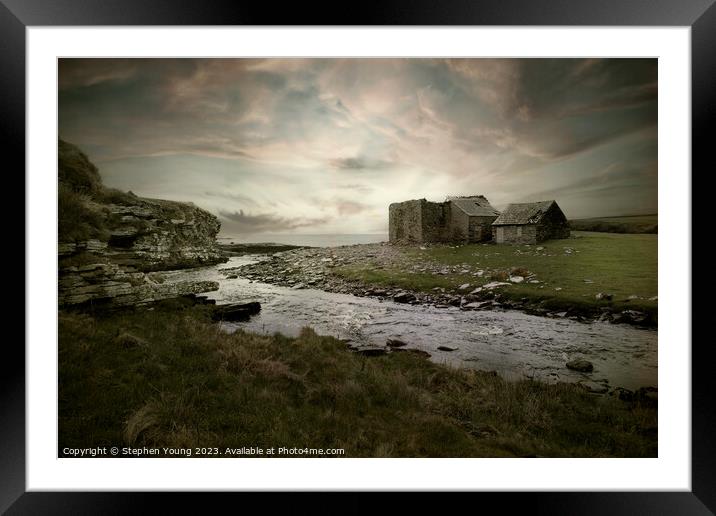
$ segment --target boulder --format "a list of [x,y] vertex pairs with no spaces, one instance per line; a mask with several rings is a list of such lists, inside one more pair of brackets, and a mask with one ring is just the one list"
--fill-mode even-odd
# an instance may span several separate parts
[[580,386],[585,389],[589,392],[599,394],[604,394],[609,390],[607,386],[601,383],[593,382],[591,381],[579,382]]
[[213,320],[234,321],[244,321],[249,320],[250,316],[258,314],[261,310],[261,306],[259,302],[251,302],[247,303],[242,303],[219,305],[215,306],[212,313]]
[[576,360],[570,361],[566,363],[566,368],[581,372],[592,372],[594,368],[592,363],[586,360],[582,359],[578,359]]
[[455,348],[447,346],[442,345],[437,347],[438,350],[443,351],[451,352],[452,351],[458,350],[460,348]]
[[447,301],[447,305],[459,307],[462,303],[462,298],[459,296],[451,296]]
[[645,321],[647,317],[646,313],[633,310],[625,310],[621,312],[622,317],[625,322],[641,323]]
[[493,289],[501,287],[507,285],[509,285],[509,283],[498,281],[494,281],[483,285],[484,290],[485,289]]
[[464,304],[461,308],[465,309],[466,310],[475,309],[479,309],[487,307],[491,307],[492,302],[490,301],[480,301],[476,302],[472,302]]
[[391,348],[398,348],[407,346],[407,343],[403,341],[396,338],[389,338],[391,339],[387,339],[386,345]]
[[401,348],[397,348],[392,350],[395,352],[401,352],[410,353],[414,355],[418,356],[422,358],[430,358],[431,354],[422,350],[418,349],[410,348],[411,349]]
[[393,301],[400,303],[409,303],[415,301],[416,299],[415,295],[412,294],[408,292],[400,292],[393,296]]
[[382,356],[387,354],[387,350],[384,348],[362,348],[356,350],[356,353],[367,357],[371,357]]
[[625,401],[632,401],[634,397],[634,393],[627,389],[620,387],[615,387],[609,394],[614,397],[620,400]]

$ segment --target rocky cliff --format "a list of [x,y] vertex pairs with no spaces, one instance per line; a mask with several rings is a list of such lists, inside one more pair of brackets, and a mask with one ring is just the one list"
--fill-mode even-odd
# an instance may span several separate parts
[[177,269],[215,264],[226,260],[215,240],[221,224],[215,216],[189,203],[141,198],[133,194],[107,188],[102,184],[99,171],[77,147],[60,140],[58,159],[59,186],[58,191],[58,232],[59,306],[93,303],[120,305],[139,304],[161,299],[218,289],[216,282],[184,282]]

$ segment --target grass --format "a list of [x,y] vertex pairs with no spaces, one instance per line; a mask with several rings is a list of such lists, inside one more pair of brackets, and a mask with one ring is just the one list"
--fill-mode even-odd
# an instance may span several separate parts
[[[401,250],[409,264],[454,267],[446,276],[429,271],[417,272],[406,266],[384,267],[373,262],[336,268],[337,274],[373,285],[395,287],[427,292],[438,286],[450,291],[467,282],[476,287],[492,281],[508,279],[510,274],[535,274],[539,284],[524,282],[503,287],[500,291],[507,298],[519,299],[524,298],[537,302],[548,308],[573,307],[597,308],[604,306],[620,309],[643,310],[655,316],[658,302],[648,300],[657,294],[657,236],[648,234],[625,234],[573,232],[570,239],[548,241],[537,246],[515,245],[477,244],[457,246],[432,246],[424,250],[417,247],[405,247]],[[600,292],[612,294],[613,300],[598,300],[594,297]],[[480,269],[486,271],[482,277],[476,277],[471,272]],[[471,273],[461,273],[463,264],[469,265]],[[628,299],[635,294],[640,299]],[[565,248],[569,248],[573,251],[568,254]]]
[[117,189],[104,187],[100,187],[94,196],[95,201],[105,204],[127,205],[129,206],[138,204],[140,202],[138,197],[130,191],[131,192],[124,192]]
[[570,225],[573,230],[618,233],[658,233],[658,215],[653,215],[644,215],[613,217],[607,217],[571,220]]
[[628,457],[657,456],[657,412],[655,407],[591,395],[575,385],[547,385],[529,381],[509,383],[489,373],[447,368],[408,353],[394,353],[381,357],[364,357],[348,350],[343,342],[305,329],[298,338],[222,332],[201,307],[180,307],[169,304],[150,311],[130,311],[101,315],[59,313],[59,447],[125,446],[214,447],[280,447],[343,448],[347,457],[504,457],[515,456]]
[[102,181],[97,167],[90,162],[87,156],[75,146],[59,139],[58,144],[58,175],[59,183],[66,186],[69,190],[88,195],[93,195],[102,189]]
[[88,196],[71,189],[60,183],[58,191],[58,237],[60,242],[67,242],[82,241],[90,239],[108,240],[109,233],[105,223],[105,215],[100,211],[92,207]]

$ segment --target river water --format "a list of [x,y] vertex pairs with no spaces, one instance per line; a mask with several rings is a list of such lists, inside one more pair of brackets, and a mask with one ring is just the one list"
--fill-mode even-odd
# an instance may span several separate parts
[[[387,338],[397,338],[408,343],[410,347],[429,352],[433,361],[447,365],[493,371],[508,379],[531,378],[546,382],[591,380],[629,389],[657,385],[657,331],[637,328],[627,325],[602,322],[587,323],[530,315],[515,311],[463,311],[455,307],[443,309],[424,306],[416,306],[309,289],[296,290],[240,278],[227,280],[219,270],[255,262],[264,258],[259,256],[238,256],[222,265],[184,271],[188,280],[201,279],[219,281],[220,289],[206,294],[219,303],[258,301],[262,304],[262,311],[248,322],[222,323],[228,332],[239,328],[262,334],[282,333],[289,336],[297,336],[303,326],[311,326],[317,333],[352,340],[356,346],[384,346]],[[594,364],[594,372],[586,374],[566,369],[565,362],[582,357]],[[452,351],[436,350],[440,345],[458,349]]]

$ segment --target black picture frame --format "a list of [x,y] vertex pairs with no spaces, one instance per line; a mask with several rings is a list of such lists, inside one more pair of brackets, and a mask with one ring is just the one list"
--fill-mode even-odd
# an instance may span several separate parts
[[[25,29],[31,26],[142,25],[425,25],[660,26],[691,26],[692,100],[692,170],[714,169],[715,160],[707,130],[716,114],[716,0],[509,0],[433,2],[426,0],[406,2],[386,1],[373,5],[363,2],[327,9],[324,4],[287,3],[279,8],[272,4],[222,1],[124,0],[0,0],[0,140],[6,173],[19,178],[18,170],[25,170]],[[713,403],[712,339],[692,340],[692,488],[691,492],[595,493],[480,493],[480,503],[498,503],[503,512],[522,509],[539,514],[712,514],[716,509],[716,439],[716,410]],[[2,362],[0,412],[0,511],[10,514],[81,513],[121,514],[146,511],[149,502],[161,502],[163,512],[170,512],[170,505],[178,504],[185,512],[194,508],[185,494],[131,494],[127,493],[25,492],[25,352],[16,340],[6,339]],[[304,503],[313,512],[343,512],[373,503],[353,496],[336,507],[323,498],[320,503],[303,497],[289,502],[272,496],[272,511],[294,511]],[[699,260],[693,253],[692,270],[697,270]],[[422,504],[422,496],[414,494],[413,501]],[[17,187],[25,192],[23,180]],[[194,502],[206,508],[205,501]],[[32,273],[25,266],[25,276]]]

